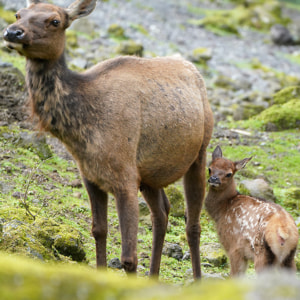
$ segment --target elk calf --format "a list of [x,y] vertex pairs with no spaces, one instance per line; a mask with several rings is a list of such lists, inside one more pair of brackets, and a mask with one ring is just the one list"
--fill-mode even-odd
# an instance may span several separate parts
[[153,243],[150,270],[150,275],[158,275],[164,239],[168,223],[169,203],[163,188],[177,180],[183,176],[187,206],[187,218],[186,231],[191,253],[193,272],[195,279],[201,276],[199,247],[200,235],[199,217],[205,193],[205,171],[206,149],[212,134],[213,117],[207,98],[205,86],[203,79],[195,67],[190,62],[176,58],[157,58],[151,59],[132,57],[120,57],[102,62],[81,74],[68,70],[65,57],[65,31],[74,20],[90,14],[96,6],[96,0],[77,0],[67,8],[63,8],[36,0],[28,0],[28,7],[20,10],[16,15],[17,20],[4,31],[4,39],[7,46],[26,57],[26,80],[33,112],[38,119],[41,129],[50,132],[64,143],[76,160],[79,167],[90,198],[93,219],[92,224],[92,232],[95,237],[97,265],[106,267],[107,212],[108,193],[112,193],[116,199],[122,239],[122,262],[126,272],[135,272],[137,267],[138,200],[137,196],[139,187],[150,208],[153,225]]
[[222,157],[222,151],[218,145],[212,155],[212,162],[209,168],[209,191],[205,201],[206,210],[216,223],[217,231],[221,242],[229,256],[231,267],[231,275],[236,275],[246,272],[248,259],[254,261],[254,265],[257,272],[269,266],[277,266],[286,268],[296,270],[294,258],[299,237],[297,228],[293,219],[282,207],[266,200],[257,199],[249,196],[239,194],[236,189],[236,185],[233,178],[236,172],[244,167],[251,158],[246,158],[240,161],[234,162]]

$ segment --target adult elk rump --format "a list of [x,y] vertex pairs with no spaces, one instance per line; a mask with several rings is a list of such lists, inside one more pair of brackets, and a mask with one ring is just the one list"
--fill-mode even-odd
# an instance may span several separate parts
[[205,171],[206,149],[212,133],[213,121],[212,113],[207,100],[205,86],[202,78],[192,63],[176,58],[162,58],[148,59],[132,57],[121,57],[105,61],[80,74],[73,72],[67,68],[64,55],[65,41],[65,30],[75,19],[91,14],[96,4],[96,0],[78,0],[66,9],[36,1],[28,1],[28,7],[20,10],[16,15],[17,21],[5,30],[4,38],[8,47],[16,50],[27,59],[26,69],[28,90],[33,111],[38,117],[41,129],[51,132],[65,144],[78,163],[90,198],[93,218],[92,231],[96,244],[97,266],[106,266],[107,208],[107,192],[112,193],[116,199],[122,239],[122,262],[126,272],[135,272],[137,267],[137,253],[138,207],[137,195],[139,187],[151,210],[153,226],[153,242],[150,275],[158,275],[163,244],[168,218],[169,202],[162,188],[184,176],[187,207],[187,237],[191,252],[194,278],[201,277],[199,247],[200,232],[199,217],[205,190]]

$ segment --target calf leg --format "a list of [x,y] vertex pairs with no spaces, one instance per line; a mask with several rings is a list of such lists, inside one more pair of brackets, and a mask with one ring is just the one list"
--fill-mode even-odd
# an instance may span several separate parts
[[297,269],[296,267],[296,263],[294,257],[295,257],[296,249],[296,248],[292,250],[291,250],[290,254],[286,257],[284,261],[283,261],[281,266],[284,268],[286,268],[294,271],[295,273]]
[[230,276],[236,276],[241,275],[245,273],[248,266],[248,262],[245,258],[244,253],[239,249],[237,249],[233,251],[232,250],[229,254],[230,264]]
[[92,217],[92,233],[94,237],[96,245],[96,257],[97,267],[105,267],[107,263],[106,260],[106,250],[107,228],[107,193],[104,192],[96,185],[84,178],[84,183],[86,187],[89,197],[91,205]]
[[260,272],[266,268],[273,266],[276,262],[276,259],[275,254],[274,254],[266,241],[264,241],[264,247],[255,255],[254,260],[254,265],[256,272]]
[[152,251],[150,267],[150,275],[159,275],[160,266],[162,250],[168,222],[168,216],[170,208],[170,205],[168,200],[163,189],[154,189],[146,185],[142,185],[141,190],[144,197],[149,206],[151,211],[152,225],[153,236],[152,247]]
[[184,178],[184,186],[187,206],[186,211],[186,228],[187,238],[190,249],[192,264],[194,278],[200,278],[201,276],[200,255],[199,251],[200,237],[201,229],[199,220],[203,202],[205,191],[205,172],[206,150],[202,150],[199,154],[199,157],[193,164],[185,175]]
[[119,191],[115,194],[116,198],[117,207],[120,226],[121,235],[122,241],[122,248],[121,261],[124,268],[127,273],[132,273],[136,272],[137,266],[137,243],[138,221],[138,210],[137,187],[132,189],[126,189]]

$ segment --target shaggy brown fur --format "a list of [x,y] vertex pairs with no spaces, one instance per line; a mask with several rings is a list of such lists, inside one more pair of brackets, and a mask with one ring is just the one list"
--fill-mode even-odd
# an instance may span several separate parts
[[209,180],[210,188],[207,196],[205,200],[206,209],[216,223],[218,233],[220,240],[229,256],[231,265],[231,275],[236,275],[246,272],[248,259],[254,261],[256,271],[260,271],[266,267],[275,266],[296,270],[294,258],[298,242],[298,231],[294,221],[290,215],[281,206],[265,200],[261,200],[248,196],[238,194],[233,177],[238,170],[244,167],[251,158],[246,158],[237,162],[233,162],[222,157],[222,152],[219,146],[213,151],[213,160],[210,166],[209,171],[210,176]]
[[92,231],[96,242],[97,266],[106,266],[107,206],[107,193],[112,193],[116,199],[122,238],[122,262],[126,271],[135,273],[137,266],[137,256],[138,204],[137,195],[139,187],[142,186],[142,193],[151,209],[153,225],[153,244],[150,274],[158,275],[164,238],[168,222],[169,202],[162,188],[184,176],[184,180],[187,208],[187,237],[191,252],[193,270],[195,278],[201,276],[199,248],[200,231],[199,218],[205,191],[205,170],[206,148],[211,137],[213,125],[213,116],[207,100],[205,85],[201,76],[192,64],[179,58],[161,58],[149,59],[133,57],[121,57],[105,61],[80,74],[74,73],[67,68],[64,55],[65,30],[75,19],[89,14],[95,8],[96,0],[77,0],[67,9],[31,0],[27,9],[21,9],[17,14],[17,21],[5,30],[4,38],[8,47],[16,50],[27,59],[27,83],[33,112],[39,118],[40,128],[50,132],[65,144],[78,163],[90,198],[93,217]]

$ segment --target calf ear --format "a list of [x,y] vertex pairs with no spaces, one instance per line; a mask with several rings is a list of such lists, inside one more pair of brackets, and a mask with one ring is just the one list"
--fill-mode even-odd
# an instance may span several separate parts
[[234,162],[236,170],[237,171],[245,167],[248,162],[253,158],[251,156],[250,158],[246,158],[242,160],[235,162]]
[[219,145],[215,148],[215,149],[212,154],[212,158],[213,162],[216,158],[222,158],[222,151]]
[[68,12],[69,20],[69,25],[76,19],[89,15],[94,9],[96,5],[97,0],[77,0],[69,6],[66,10],[67,14]]

